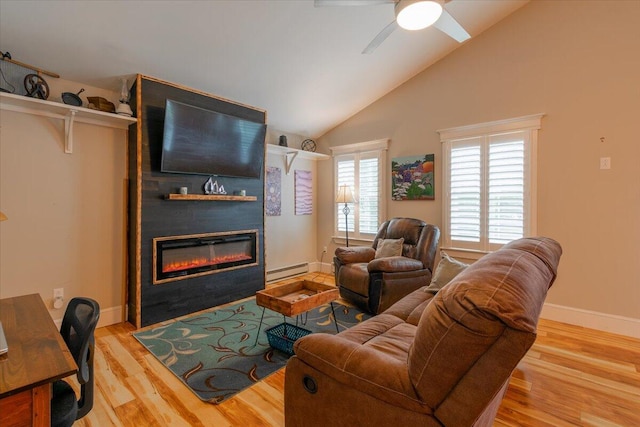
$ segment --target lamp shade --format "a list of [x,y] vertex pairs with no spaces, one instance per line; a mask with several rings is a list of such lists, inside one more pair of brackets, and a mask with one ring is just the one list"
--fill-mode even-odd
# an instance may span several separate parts
[[4,213],[0,211],[0,221],[4,221],[8,219],[7,217]]
[[401,0],[395,5],[396,18],[398,25],[403,28],[409,30],[419,30],[428,27],[438,20],[442,13],[442,6],[438,1],[430,0]]
[[345,184],[346,185],[341,185],[339,186],[338,193],[336,199],[336,203],[354,203],[355,199],[352,192],[350,187],[349,186]]

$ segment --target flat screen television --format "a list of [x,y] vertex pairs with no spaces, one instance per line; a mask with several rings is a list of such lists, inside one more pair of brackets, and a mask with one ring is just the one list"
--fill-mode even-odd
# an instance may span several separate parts
[[232,177],[260,178],[263,166],[266,125],[168,99],[166,103],[162,148],[161,171],[172,173],[231,176]]

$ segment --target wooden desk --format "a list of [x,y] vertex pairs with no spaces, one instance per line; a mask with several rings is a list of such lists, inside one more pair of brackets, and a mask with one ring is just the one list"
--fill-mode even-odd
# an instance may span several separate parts
[[77,372],[77,366],[71,354],[49,314],[39,294],[33,294],[12,298],[0,299],[0,317],[8,345],[8,353],[0,357],[0,427],[24,426],[50,426],[51,382],[69,376]]

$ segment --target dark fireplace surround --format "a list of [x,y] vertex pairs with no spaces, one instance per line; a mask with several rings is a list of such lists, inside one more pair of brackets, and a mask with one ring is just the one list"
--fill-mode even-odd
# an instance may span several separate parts
[[[187,187],[189,195],[203,195],[203,186],[209,176],[166,173],[160,171],[165,104],[168,99],[262,123],[266,122],[266,112],[139,74],[131,91],[131,105],[139,122],[129,127],[129,214],[128,320],[139,328],[251,296],[265,286],[264,243],[264,171],[258,179],[216,176],[212,177],[232,195],[234,191],[245,190],[248,196],[256,196],[252,201],[224,200],[170,200],[167,195],[178,193],[180,187]],[[162,262],[174,256],[174,266],[165,267],[162,272]],[[195,260],[179,259],[192,257],[194,250]]]

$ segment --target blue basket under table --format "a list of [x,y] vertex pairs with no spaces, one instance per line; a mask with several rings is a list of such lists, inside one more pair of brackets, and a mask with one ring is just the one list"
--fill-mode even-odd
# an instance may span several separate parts
[[296,340],[304,336],[311,334],[310,330],[291,324],[285,322],[272,327],[266,330],[269,345],[274,348],[290,355],[294,355],[293,345]]

